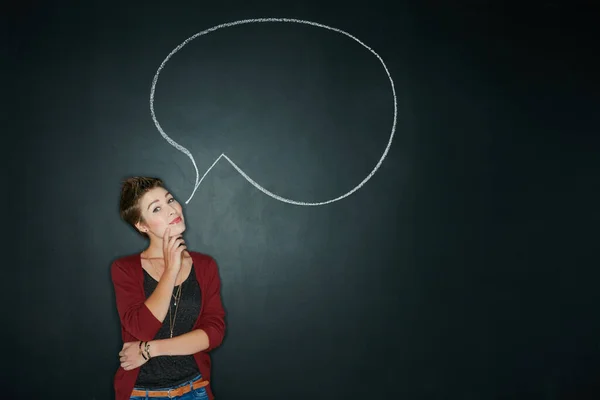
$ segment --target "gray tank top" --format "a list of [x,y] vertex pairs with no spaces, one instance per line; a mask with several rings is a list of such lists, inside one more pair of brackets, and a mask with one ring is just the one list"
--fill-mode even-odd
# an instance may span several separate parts
[[[167,356],[153,357],[141,366],[135,386],[151,389],[167,388],[183,383],[199,375],[199,369],[192,355],[184,356]],[[173,331],[173,337],[178,336],[191,331],[199,315],[201,303],[201,294],[199,285],[197,281],[193,264],[188,279],[181,283],[181,300],[176,315]],[[146,299],[152,294],[159,282],[154,279],[144,270],[144,287]],[[170,339],[170,324],[168,312],[160,329],[153,339]],[[170,316],[174,317],[176,307],[174,298],[172,295],[170,305]],[[179,286],[175,286],[172,294],[176,295]]]

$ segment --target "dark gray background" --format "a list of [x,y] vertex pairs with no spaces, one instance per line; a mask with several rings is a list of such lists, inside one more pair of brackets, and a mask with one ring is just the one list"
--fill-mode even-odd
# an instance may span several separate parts
[[[9,240],[5,259],[3,392],[19,398],[110,399],[121,344],[109,266],[114,258],[143,250],[145,242],[118,218],[119,181],[130,175],[160,176],[182,202],[190,196],[196,175],[189,159],[162,139],[150,118],[149,89],[158,66],[174,47],[193,34],[220,23],[256,17],[300,18],[340,28],[358,37],[382,56],[395,82],[399,104],[397,135],[381,168],[363,188],[344,200],[323,207],[300,207],[279,202],[258,191],[224,161],[216,165],[185,208],[188,246],[215,257],[219,264],[228,328],[222,347],[213,352],[213,387],[218,399],[580,399],[600,396],[597,231],[599,193],[599,99],[597,45],[591,38],[597,14],[592,8],[549,1],[525,8],[486,2],[339,3],[279,2],[139,2],[28,2],[11,5],[4,44],[5,162],[9,165],[3,200]],[[345,36],[301,25],[273,24],[230,28],[193,41],[168,63],[157,86],[155,109],[165,132],[193,152],[201,175],[223,151],[260,184],[282,196],[308,202],[325,200],[346,193],[371,171],[385,147],[392,126],[392,96],[385,72],[375,57]]]

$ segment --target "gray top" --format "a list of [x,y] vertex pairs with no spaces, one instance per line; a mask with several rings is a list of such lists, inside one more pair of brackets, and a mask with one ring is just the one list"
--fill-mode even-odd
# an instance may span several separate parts
[[[153,357],[141,366],[135,386],[144,388],[153,389],[172,387],[196,377],[199,373],[198,367],[192,355],[184,356],[169,356]],[[175,316],[173,338],[191,331],[199,315],[201,303],[201,293],[194,269],[194,265],[192,265],[190,273],[187,279],[181,283],[181,299],[178,308],[175,304],[175,298],[179,285],[174,287],[170,305],[170,310],[167,314],[160,329],[153,339],[170,339],[170,326],[169,315]],[[144,287],[146,299],[152,294],[159,282],[154,279],[144,270]]]

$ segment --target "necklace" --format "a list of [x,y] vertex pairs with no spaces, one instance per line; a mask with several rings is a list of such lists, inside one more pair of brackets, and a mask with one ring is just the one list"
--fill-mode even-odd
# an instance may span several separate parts
[[182,292],[183,281],[178,288],[178,293],[174,303],[175,308],[175,312],[174,313],[173,318],[171,318],[171,307],[169,307],[169,317],[170,327],[169,325],[170,332],[170,336],[172,339],[175,325],[175,321],[180,301]]

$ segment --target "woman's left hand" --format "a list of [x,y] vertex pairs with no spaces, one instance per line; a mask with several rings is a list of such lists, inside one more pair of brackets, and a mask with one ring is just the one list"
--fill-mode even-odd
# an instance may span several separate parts
[[143,344],[141,349],[139,347],[141,341],[137,341],[133,342],[125,342],[122,349],[119,353],[121,365],[122,368],[128,371],[139,367],[148,361],[142,356]]

